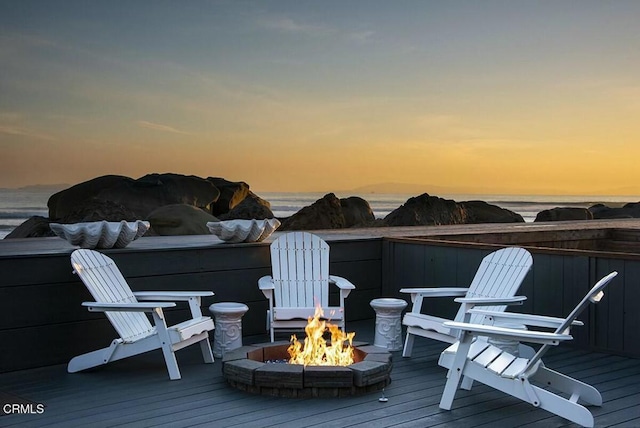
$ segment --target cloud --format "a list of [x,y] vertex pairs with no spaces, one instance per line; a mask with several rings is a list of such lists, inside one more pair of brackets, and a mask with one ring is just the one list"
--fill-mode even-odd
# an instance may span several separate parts
[[0,125],[0,134],[5,134],[15,136],[19,136],[32,138],[41,140],[45,140],[50,141],[55,139],[54,137],[40,132],[32,129],[12,126]]
[[56,138],[35,129],[21,125],[24,120],[23,116],[20,113],[4,111],[6,112],[0,112],[0,134],[18,137],[25,137],[40,140],[44,140],[49,141],[56,140]]
[[153,130],[178,134],[185,135],[190,135],[188,132],[182,131],[170,126],[161,124],[154,123],[146,121],[138,121],[137,123],[140,127]]
[[264,28],[284,33],[298,34],[316,37],[321,36],[333,35],[337,31],[332,28],[326,26],[299,22],[287,17],[268,17],[260,20],[259,23]]
[[56,48],[58,47],[57,43],[53,40],[33,35],[16,32],[10,33],[8,32],[0,36],[0,57],[11,58],[15,60],[15,56],[20,55],[28,50],[44,48]]
[[342,37],[349,41],[359,44],[363,44],[369,42],[376,33],[370,30],[354,31],[343,31],[331,26],[304,22],[285,16],[271,16],[269,17],[264,17],[258,21],[259,25],[266,29],[278,32],[313,37],[322,37],[335,36]]
[[359,32],[353,32],[349,34],[348,33],[348,38],[357,43],[363,44],[368,42],[372,39],[376,32],[372,31],[361,31]]

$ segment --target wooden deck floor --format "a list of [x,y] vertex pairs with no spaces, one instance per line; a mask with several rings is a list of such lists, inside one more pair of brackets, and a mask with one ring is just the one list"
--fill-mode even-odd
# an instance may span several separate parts
[[[227,385],[221,373],[221,362],[217,361],[212,365],[201,364],[197,347],[180,351],[178,355],[182,376],[181,381],[169,381],[159,351],[112,364],[90,372],[67,375],[65,366],[55,366],[0,375],[0,403],[29,402],[45,404],[44,414],[0,415],[0,427],[105,427],[124,426],[147,427],[368,427],[550,427],[575,426],[562,419],[477,383],[471,392],[459,391],[453,411],[443,411],[437,408],[445,380],[445,370],[436,364],[444,344],[417,338],[413,357],[408,359],[395,352],[391,385],[384,390],[389,402],[379,403],[380,393],[337,399],[288,399],[257,396],[235,390]],[[548,366],[593,385],[599,389],[605,401],[602,407],[592,408],[598,427],[640,427],[640,360],[604,354],[587,353],[565,346],[553,350],[544,360]],[[356,330],[358,340],[371,342],[373,321],[349,324],[349,330]],[[265,342],[266,336],[245,338],[245,343]]]

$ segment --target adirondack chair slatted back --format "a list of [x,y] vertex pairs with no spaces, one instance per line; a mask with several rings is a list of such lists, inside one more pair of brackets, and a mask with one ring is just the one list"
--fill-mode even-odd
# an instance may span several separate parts
[[[471,298],[476,297],[510,297],[514,296],[523,280],[531,268],[533,262],[531,254],[523,248],[515,247],[507,247],[489,254],[482,261],[470,285],[465,297]],[[503,312],[507,307],[503,305],[498,306],[483,306],[483,309]],[[482,323],[483,315],[473,314],[470,319],[470,323]],[[456,316],[455,321],[463,321],[464,311],[462,307]]]
[[294,232],[282,235],[271,244],[272,274],[275,286],[274,295],[276,307],[303,307],[308,308],[318,306],[327,307],[329,303],[328,287],[329,273],[329,247],[327,243],[315,235],[305,232]]
[[[80,249],[74,251],[71,256],[71,261],[74,271],[81,279],[95,300],[100,303],[134,303],[138,301],[113,260],[101,253],[92,250]],[[155,330],[144,313],[140,312],[104,312],[122,339],[126,342],[132,342],[142,337],[152,334]]]
[[[604,295],[604,288],[617,276],[618,272],[613,271],[598,281],[583,298],[562,323],[554,332],[560,334],[566,333],[567,330],[582,312],[587,308],[590,303],[598,303]],[[533,368],[537,361],[541,359],[551,345],[544,344],[531,359],[523,372],[527,372],[531,368]]]

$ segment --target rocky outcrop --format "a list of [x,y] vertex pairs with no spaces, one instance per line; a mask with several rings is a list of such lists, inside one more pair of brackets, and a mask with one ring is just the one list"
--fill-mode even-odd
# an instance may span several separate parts
[[134,180],[127,177],[116,175],[106,175],[78,184],[54,194],[50,197],[47,203],[49,211],[49,218],[53,221],[59,221],[68,216],[71,211],[75,210],[78,206],[96,198],[99,193],[104,190],[116,186],[121,186]]
[[60,223],[70,223],[89,222],[106,220],[107,221],[114,221],[118,222],[122,220],[133,221],[139,219],[138,215],[123,205],[108,200],[94,199],[87,199],[74,206],[63,216],[57,221]]
[[49,226],[49,219],[41,216],[33,216],[18,226],[7,235],[4,239],[40,237],[56,236],[51,230]]
[[[252,192],[248,184],[242,181],[234,182],[217,177],[202,178],[175,174],[149,174],[137,180],[117,175],[102,176],[76,185],[55,194],[48,201],[50,219],[32,218],[7,237],[51,236],[48,226],[49,221],[68,223],[92,221],[149,220],[152,226],[149,233],[165,235],[208,234],[207,221],[274,218],[270,203]],[[482,201],[459,202],[425,194],[410,198],[401,206],[382,219],[377,219],[366,199],[355,196],[339,199],[332,192],[287,218],[281,218],[280,231],[298,230],[340,229],[354,227],[446,225],[452,224],[525,222],[519,214]],[[539,214],[537,221],[567,219],[601,218],[640,217],[640,203],[617,208],[594,206],[587,210],[558,209]]]
[[465,223],[465,211],[454,201],[425,194],[410,198],[401,206],[387,215],[384,219],[384,223],[388,226],[407,226],[430,225],[440,225],[461,224]]
[[375,216],[368,202],[362,198],[354,196],[340,199],[333,193],[329,193],[309,206],[303,208],[293,215],[285,219],[281,219],[283,224],[277,229],[281,231],[288,230],[303,230],[336,229],[355,227],[369,227],[378,225],[375,220]]
[[194,176],[166,173],[168,174],[150,174],[137,179],[116,175],[106,175],[78,184],[54,194],[48,199],[49,220],[32,219],[7,237],[25,236],[41,236],[45,229],[49,237],[53,235],[48,229],[48,222],[72,223],[105,220],[109,221],[134,220],[149,220],[156,224],[149,233],[176,235],[181,234],[209,233],[204,223],[216,220],[215,213],[227,219],[273,218],[269,203],[251,192],[247,183],[229,181],[222,178],[210,177],[206,179]]
[[628,203],[620,207],[609,207],[602,204],[597,204],[590,207],[589,210],[592,214],[594,219],[608,219],[631,218],[640,218],[640,202],[635,203]]
[[557,207],[550,209],[540,211],[535,218],[534,222],[562,221],[579,220],[589,220],[593,219],[593,214],[587,208],[571,207]]
[[249,194],[239,203],[226,213],[218,216],[219,220],[240,219],[265,219],[274,218],[270,203],[256,195],[249,190]]
[[346,221],[342,209],[340,201],[333,193],[329,193],[309,206],[303,208],[293,215],[283,220],[279,230],[281,231],[304,230],[329,229],[338,229],[346,227]]
[[58,209],[57,211],[64,214],[60,217],[54,220],[48,218],[37,216],[33,216],[20,225],[4,238],[19,238],[57,236],[49,229],[49,223],[53,222],[60,223],[74,223],[100,221],[104,220],[109,221],[119,221],[123,220],[132,221],[138,219],[137,215],[123,206],[110,201],[94,199],[86,199],[66,209]]
[[470,201],[458,203],[454,201],[429,195],[425,193],[407,200],[407,202],[384,218],[385,225],[390,226],[446,225],[457,224],[496,223],[505,223],[524,222],[523,217],[516,213],[482,201]]
[[198,235],[210,233],[206,223],[212,221],[217,221],[218,219],[210,214],[199,208],[185,204],[173,204],[160,207],[155,210],[147,217],[152,229],[156,234],[168,236],[183,235]]
[[345,219],[345,227],[361,227],[371,225],[375,221],[375,216],[368,202],[360,197],[354,196],[345,198],[341,198],[340,203],[342,212]]
[[217,216],[227,213],[239,204],[251,193],[249,185],[244,182],[232,182],[222,178],[212,177],[208,177],[207,181],[213,184],[220,192],[219,196],[215,202],[211,204],[209,211],[212,215]]
[[521,215],[514,212],[483,201],[468,201],[459,203],[465,213],[467,224],[490,223],[520,223],[524,222],[524,218]]
[[68,218],[69,212],[86,203],[93,200],[106,201],[122,206],[134,214],[137,219],[144,219],[154,210],[165,205],[178,204],[187,204],[210,211],[212,204],[220,197],[220,192],[210,181],[194,176],[187,176],[176,174],[150,174],[136,180],[127,177],[111,175],[99,177],[79,184],[52,195],[48,202],[49,212],[49,218],[53,220]]
[[122,205],[135,212],[140,219],[144,219],[154,210],[163,206],[177,204],[184,204],[193,206],[209,212],[213,203],[219,198],[220,192],[210,181],[194,176],[187,176],[176,174],[149,174],[137,180],[127,181],[103,190],[96,195],[96,199],[108,200]]

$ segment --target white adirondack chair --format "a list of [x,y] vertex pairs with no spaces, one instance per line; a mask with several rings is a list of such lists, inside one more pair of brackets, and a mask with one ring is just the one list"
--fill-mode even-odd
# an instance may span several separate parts
[[[488,310],[497,311],[504,311],[507,305],[521,304],[527,298],[523,296],[514,296],[533,264],[532,256],[527,250],[517,247],[508,247],[496,251],[484,257],[471,283],[468,288],[454,287],[426,288],[404,288],[399,291],[411,294],[411,299],[413,303],[411,311],[406,313],[403,319],[403,323],[407,328],[403,357],[411,356],[415,336],[429,338],[453,344],[457,339],[456,332],[444,324],[448,319],[422,313],[424,298],[465,296],[453,299],[461,305],[453,321],[465,321],[464,317],[468,310],[477,305],[484,305]],[[470,321],[480,323],[481,315],[472,315]]]
[[[571,340],[570,327],[583,324],[576,319],[589,303],[598,303],[604,295],[604,289],[618,273],[614,271],[597,282],[566,319],[513,313],[472,310],[482,316],[495,320],[505,319],[528,326],[554,328],[555,332],[507,328],[495,326],[456,322],[445,322],[446,325],[461,332],[460,341],[452,345],[441,354],[438,364],[449,369],[446,383],[440,403],[441,409],[450,410],[462,376],[485,384],[583,426],[593,427],[594,423],[593,417],[589,410],[577,401],[598,406],[602,404],[601,394],[591,386],[545,367],[541,359],[549,348],[563,341]],[[530,358],[517,357],[489,343],[486,337],[542,344],[539,350]],[[555,393],[555,389],[570,398]]]
[[[329,274],[329,245],[317,236],[307,232],[293,232],[282,235],[271,244],[272,275],[259,278],[258,287],[269,301],[269,308],[267,314],[267,326],[271,339],[273,343],[276,329],[289,330],[303,329],[307,325],[309,317],[313,317],[317,306],[322,308],[324,317],[345,330],[345,310],[344,301],[355,286],[344,278]],[[337,285],[339,292],[339,306],[329,306],[329,283]]]
[[[133,292],[112,259],[96,251],[85,249],[74,250],[71,256],[71,263],[75,272],[83,282],[96,302],[85,302],[81,304],[93,312],[104,312],[120,337],[112,341],[111,346],[75,357],[68,363],[68,372],[73,373],[153,350],[162,349],[170,379],[175,380],[181,378],[174,352],[195,343],[199,343],[205,363],[213,363],[213,357],[209,341],[208,331],[215,329],[211,318],[201,314],[201,297],[212,296],[212,292],[169,291],[149,292]],[[166,325],[163,309],[176,306],[175,301],[187,301],[193,318],[170,327]],[[154,326],[152,326],[144,312],[153,314]]]

